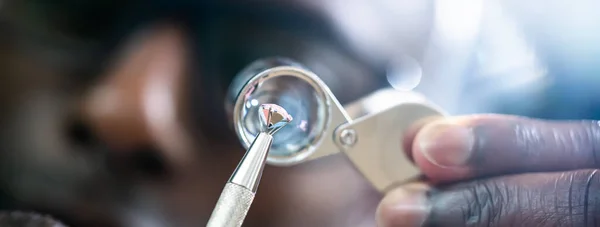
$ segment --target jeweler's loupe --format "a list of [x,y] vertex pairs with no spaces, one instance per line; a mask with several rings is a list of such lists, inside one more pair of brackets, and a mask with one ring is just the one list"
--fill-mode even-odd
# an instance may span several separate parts
[[[256,115],[261,104],[270,103],[276,104],[286,109],[288,113],[294,117],[293,121],[279,131],[273,142],[271,150],[267,158],[267,163],[272,165],[287,166],[342,152],[347,155],[352,162],[375,187],[382,191],[393,185],[415,176],[418,172],[403,154],[400,138],[405,130],[415,121],[427,117],[444,115],[440,110],[417,93],[392,93],[399,96],[390,101],[390,93],[375,93],[353,103],[344,108],[335,97],[325,83],[315,74],[303,66],[291,60],[283,58],[271,58],[257,60],[241,71],[231,84],[226,102],[226,108],[232,120],[237,134],[246,149],[259,133],[261,125]],[[375,111],[372,102],[386,103],[384,109],[380,104]],[[361,112],[362,114],[349,114],[349,112]]]
[[233,118],[235,129],[244,147],[248,147],[258,133],[260,123],[255,119],[259,119],[256,115],[261,104],[270,103],[279,105],[288,111],[290,115],[294,116],[294,120],[281,130],[274,139],[271,151],[267,159],[268,164],[281,165],[290,165],[304,160],[314,153],[331,121],[331,107],[332,101],[329,96],[330,92],[324,83],[315,75],[300,65],[290,60],[282,58],[272,58],[257,61],[251,64],[240,72],[235,78],[230,87],[228,97],[228,108]]

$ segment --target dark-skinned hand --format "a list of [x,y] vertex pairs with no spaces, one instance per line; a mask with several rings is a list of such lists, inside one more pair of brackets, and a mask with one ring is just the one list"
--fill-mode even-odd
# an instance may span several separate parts
[[405,185],[388,193],[380,204],[377,213],[379,227],[404,226],[446,226],[450,227],[471,226],[524,226],[528,227],[555,226],[600,226],[600,157],[600,123],[596,121],[550,121],[502,115],[475,115],[433,120],[417,124],[404,136],[406,153],[422,171],[425,180]]

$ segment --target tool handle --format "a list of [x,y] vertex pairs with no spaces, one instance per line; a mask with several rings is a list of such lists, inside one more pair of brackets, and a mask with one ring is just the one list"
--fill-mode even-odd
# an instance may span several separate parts
[[244,220],[251,205],[255,195],[251,190],[239,185],[232,183],[227,183],[222,192],[215,208],[208,222],[207,227],[241,227]]

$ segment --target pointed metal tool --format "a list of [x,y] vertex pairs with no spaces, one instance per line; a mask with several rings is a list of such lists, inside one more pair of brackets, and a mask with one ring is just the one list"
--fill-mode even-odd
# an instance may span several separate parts
[[267,156],[273,141],[273,135],[287,124],[292,121],[292,116],[288,114],[286,110],[280,106],[273,104],[262,104],[259,109],[259,116],[262,124],[261,131],[255,139],[240,162],[226,185],[208,222],[207,227],[237,227],[241,226],[250,207],[259,184],[266,161]]

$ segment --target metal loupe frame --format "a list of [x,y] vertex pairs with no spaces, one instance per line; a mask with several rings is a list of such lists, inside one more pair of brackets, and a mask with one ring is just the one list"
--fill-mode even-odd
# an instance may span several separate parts
[[279,66],[267,69],[257,74],[248,81],[242,89],[236,99],[233,112],[233,119],[235,130],[245,148],[248,148],[252,141],[244,132],[245,131],[241,112],[246,102],[246,96],[254,91],[264,81],[278,77],[285,76],[297,77],[311,86],[322,101],[326,110],[326,116],[324,128],[314,139],[311,144],[303,148],[298,152],[289,156],[273,156],[271,155],[267,157],[267,163],[271,165],[282,166],[288,166],[314,159],[331,154],[336,153],[339,149],[331,140],[327,135],[331,135],[335,129],[331,127],[347,122],[350,119],[345,112],[342,107],[326,85],[313,73],[300,67],[286,66]]
[[[281,76],[289,76],[296,77],[312,86],[326,108],[325,125],[323,129],[314,139],[311,144],[306,146],[294,155],[281,157],[271,155],[267,157],[267,164],[279,166],[289,166],[316,159],[333,154],[344,153],[352,163],[374,187],[380,191],[385,192],[394,186],[405,182],[418,176],[419,171],[408,159],[404,153],[401,139],[404,132],[414,123],[425,118],[446,115],[440,108],[424,99],[401,102],[390,101],[390,106],[382,110],[352,119],[327,86],[320,78],[310,71],[300,67],[290,66],[278,66],[264,70],[257,74],[248,81],[237,96],[234,107],[233,117],[236,132],[246,149],[252,142],[245,132],[241,113],[247,98],[262,82]],[[365,106],[366,99],[358,101],[350,105]]]

